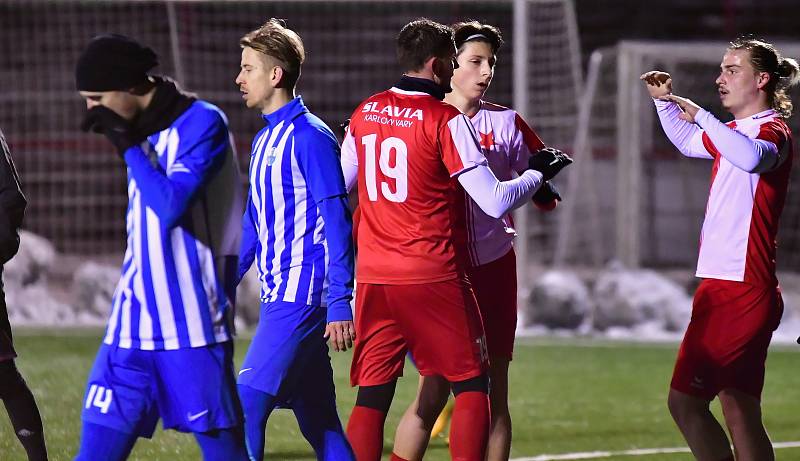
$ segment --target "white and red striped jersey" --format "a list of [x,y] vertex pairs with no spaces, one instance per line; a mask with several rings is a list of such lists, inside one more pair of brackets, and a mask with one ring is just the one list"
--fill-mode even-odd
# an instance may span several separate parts
[[472,125],[458,109],[422,91],[409,91],[394,87],[363,101],[354,112],[342,148],[342,162],[357,166],[359,206],[357,275],[359,282],[394,284],[428,283],[452,279],[462,275],[466,266],[464,220],[464,192],[455,176],[486,161],[482,154]]
[[[488,161],[488,165],[500,181],[511,180],[515,173],[528,169],[528,160],[533,153],[545,146],[538,136],[514,110],[498,105],[482,101],[480,109],[470,120],[477,131],[482,151]],[[501,219],[497,219],[486,214],[472,198],[466,193],[467,212],[468,250],[471,266],[477,266],[491,262],[505,255],[511,248],[513,240],[516,235],[510,213]]]
[[[700,277],[744,282],[755,285],[776,286],[776,238],[780,216],[786,199],[793,155],[792,134],[784,119],[772,109],[724,124],[702,108],[694,118],[702,129],[695,126],[688,131],[685,126],[672,121],[665,124],[665,119],[675,119],[679,110],[670,103],[656,102],[666,133],[686,156],[713,159],[710,191],[700,239],[700,248],[696,275]],[[673,139],[676,131],[687,131],[680,136],[685,140],[680,143]]]

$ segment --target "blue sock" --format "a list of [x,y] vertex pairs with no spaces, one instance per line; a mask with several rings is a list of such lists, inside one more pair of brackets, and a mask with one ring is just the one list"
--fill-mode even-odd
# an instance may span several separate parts
[[240,400],[242,405],[245,421],[244,427],[247,452],[251,461],[262,461],[263,457],[265,441],[265,431],[268,417],[277,404],[275,396],[255,389],[249,386],[241,384],[237,386]]
[[318,460],[331,461],[355,461],[355,456],[344,432],[336,410],[335,402],[306,402],[300,399],[295,399],[293,406],[301,431],[313,448]]
[[74,461],[90,461],[94,460],[103,461],[121,461],[126,459],[130,453],[137,439],[136,435],[123,432],[104,426],[84,421],[82,427],[81,442],[79,452]]
[[319,461],[355,461],[355,455],[346,437],[339,418],[336,406],[336,397],[333,379],[333,371],[326,353],[325,357],[320,359],[320,363],[310,367],[306,375],[307,381],[297,389],[297,394],[293,400],[293,409],[302,433],[312,446]]
[[241,427],[230,428],[217,430],[201,433],[194,433],[195,438],[200,446],[203,456],[204,461],[248,461],[248,456],[245,447],[243,432]]

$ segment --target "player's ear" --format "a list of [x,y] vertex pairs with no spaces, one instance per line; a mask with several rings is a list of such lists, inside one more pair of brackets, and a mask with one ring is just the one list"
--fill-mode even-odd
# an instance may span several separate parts
[[282,67],[278,66],[274,66],[270,73],[270,83],[274,88],[281,87],[282,82],[286,75],[285,71]]
[[759,89],[763,89],[768,83],[771,77],[768,72],[759,72],[759,74],[757,78],[757,88]]
[[424,69],[433,72],[434,75],[440,75],[442,72],[442,65],[441,60],[434,56],[427,58],[424,64]]

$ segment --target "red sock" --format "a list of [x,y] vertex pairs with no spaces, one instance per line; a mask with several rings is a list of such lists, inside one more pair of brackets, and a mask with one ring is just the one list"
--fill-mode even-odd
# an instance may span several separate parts
[[490,426],[490,413],[488,395],[482,392],[469,391],[460,393],[456,396],[452,417],[450,433],[450,450],[453,461],[484,461],[486,449]]
[[383,435],[386,413],[380,411],[372,408],[361,406],[355,406],[350,416],[347,427],[347,437],[352,447],[357,461],[380,461],[383,448]]
[[399,456],[394,453],[392,453],[390,460],[391,461],[410,461],[405,459]]

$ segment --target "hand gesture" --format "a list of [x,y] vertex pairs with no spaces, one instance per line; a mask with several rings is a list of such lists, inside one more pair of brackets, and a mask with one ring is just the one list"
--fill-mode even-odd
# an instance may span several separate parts
[[650,71],[640,75],[640,80],[644,81],[650,95],[653,99],[658,99],[671,93],[672,91],[672,80],[670,74],[660,71]]
[[546,147],[535,152],[529,159],[528,163],[530,169],[538,171],[542,173],[544,181],[550,180],[564,168],[573,162],[571,158],[561,151],[551,147]]
[[106,136],[117,149],[121,156],[127,149],[141,142],[144,138],[137,135],[130,123],[112,110],[104,106],[98,105],[87,111],[87,112],[81,124],[81,130],[85,132],[90,132],[100,133]]
[[324,338],[329,339],[331,345],[336,352],[345,351],[353,347],[353,342],[355,339],[355,329],[353,321],[332,321],[327,324],[325,331]]
[[694,123],[696,114],[701,107],[689,99],[670,94],[659,98],[661,100],[674,102],[680,107],[683,112],[679,116],[679,118],[690,123]]

